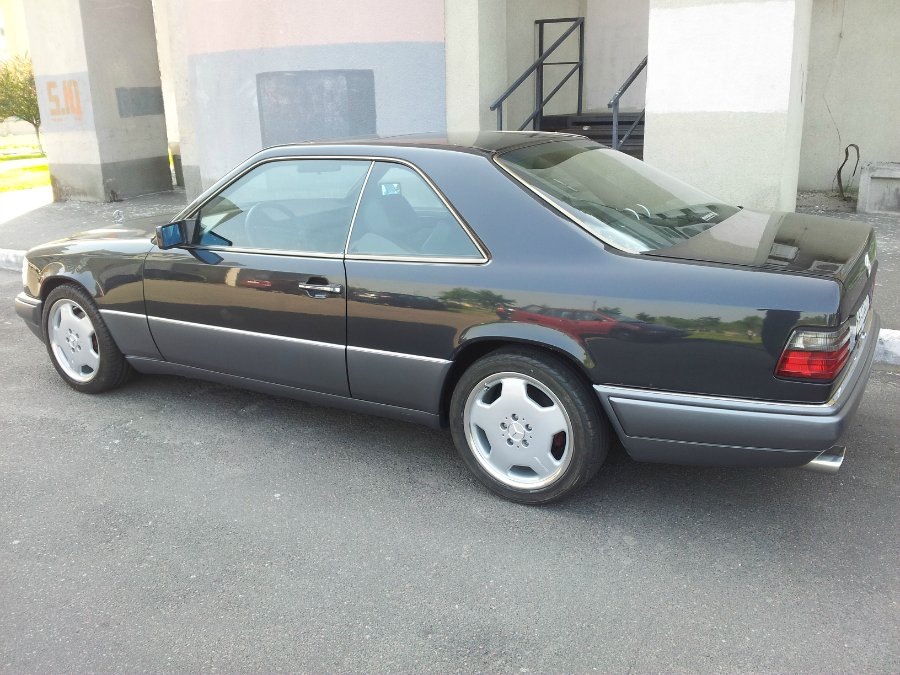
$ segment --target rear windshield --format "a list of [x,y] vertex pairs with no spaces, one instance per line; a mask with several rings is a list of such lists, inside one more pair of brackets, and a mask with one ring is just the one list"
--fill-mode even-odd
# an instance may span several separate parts
[[625,154],[605,148],[587,140],[564,140],[516,149],[499,156],[498,161],[518,178],[586,227],[598,238],[623,250],[642,253],[669,247],[692,237],[733,215],[739,210],[669,175]]

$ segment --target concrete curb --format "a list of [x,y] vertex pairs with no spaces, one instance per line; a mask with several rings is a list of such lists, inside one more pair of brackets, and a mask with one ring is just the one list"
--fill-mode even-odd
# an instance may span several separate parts
[[16,271],[21,271],[25,251],[21,250],[7,249],[0,249],[0,269],[4,269]]
[[900,365],[900,330],[886,329],[882,329],[879,334],[879,337],[874,358],[875,363],[885,363],[895,365]]
[[[900,330],[888,329],[881,329],[874,358],[874,362],[900,365]],[[25,251],[10,249],[0,249],[0,269],[15,271],[20,271]]]

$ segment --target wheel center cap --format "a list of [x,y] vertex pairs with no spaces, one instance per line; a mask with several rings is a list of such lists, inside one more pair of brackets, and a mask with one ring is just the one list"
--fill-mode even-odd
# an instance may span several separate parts
[[76,347],[78,342],[74,335],[70,335],[66,337],[66,341],[69,345],[70,347],[74,348]]
[[517,421],[515,421],[510,424],[509,429],[509,436],[512,440],[516,441],[520,441],[524,439],[526,434],[526,431],[523,425]]

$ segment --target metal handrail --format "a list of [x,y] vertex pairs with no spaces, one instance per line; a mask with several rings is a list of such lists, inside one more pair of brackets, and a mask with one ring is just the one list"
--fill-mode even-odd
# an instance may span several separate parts
[[[576,71],[579,75],[578,98],[578,113],[581,114],[582,102],[582,91],[584,56],[583,44],[584,40],[584,16],[573,18],[564,18],[536,20],[535,24],[539,26],[539,56],[490,106],[491,111],[497,110],[497,130],[503,130],[503,104],[510,95],[533,73],[537,70],[535,100],[536,105],[531,114],[517,130],[522,130],[530,123],[540,117],[544,107]],[[559,84],[545,99],[543,95],[543,68],[547,60],[577,28],[579,32],[579,61],[562,63],[553,63],[545,65],[574,65]],[[572,22],[571,26],[544,52],[543,46],[543,26],[547,23],[559,23],[561,22]]]
[[617,150],[624,144],[645,116],[646,107],[641,112],[641,113],[620,140],[618,135],[619,117],[619,102],[621,98],[634,81],[647,65],[648,59],[645,55],[643,59],[618,89],[608,103],[608,107],[612,109],[613,113],[612,124],[612,147]]

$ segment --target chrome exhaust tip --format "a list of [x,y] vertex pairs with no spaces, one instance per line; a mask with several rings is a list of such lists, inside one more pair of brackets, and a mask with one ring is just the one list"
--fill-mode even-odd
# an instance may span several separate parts
[[846,450],[845,446],[835,446],[830,449],[823,452],[818,456],[800,468],[822,473],[833,474],[838,472],[845,458]]

